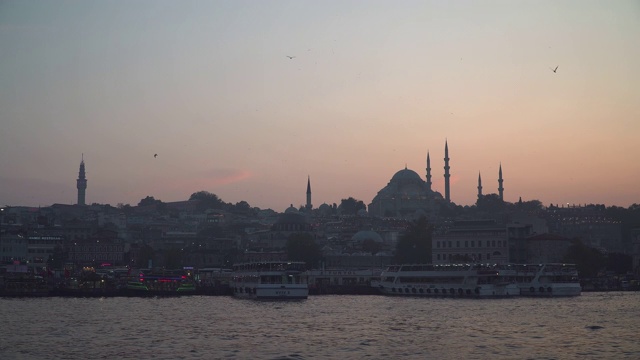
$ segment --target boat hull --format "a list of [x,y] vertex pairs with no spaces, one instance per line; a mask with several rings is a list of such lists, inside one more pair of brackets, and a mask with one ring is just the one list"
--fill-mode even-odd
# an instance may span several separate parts
[[380,292],[385,295],[402,296],[433,297],[447,297],[470,298],[488,298],[511,297],[520,295],[520,291],[515,284],[501,285],[481,285],[470,287],[471,286],[448,285],[411,285],[395,286],[392,284],[379,283],[377,287]]
[[234,288],[234,296],[241,298],[246,298],[264,300],[282,300],[307,299],[309,291],[307,286],[302,284],[297,286],[287,285],[274,285],[270,286],[265,284],[244,284],[244,288]]
[[520,289],[520,295],[531,297],[568,297],[581,295],[581,288],[580,284],[564,284],[553,283],[549,284],[521,284]]

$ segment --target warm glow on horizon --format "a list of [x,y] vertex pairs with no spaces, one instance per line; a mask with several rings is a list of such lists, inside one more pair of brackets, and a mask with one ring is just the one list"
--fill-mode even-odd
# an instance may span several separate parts
[[640,142],[636,141],[640,128],[640,44],[640,7],[636,1],[448,2],[433,1],[367,2],[322,2],[196,1],[185,4],[162,0],[127,2],[3,2],[0,6],[0,76],[3,80],[0,89],[0,205],[35,206],[76,203],[78,167],[83,153],[87,172],[86,203],[136,204],[148,195],[165,202],[187,200],[193,192],[210,191],[226,202],[246,201],[252,206],[280,210],[305,204],[307,175],[311,180],[313,206],[336,203],[351,196],[368,204],[396,172],[406,167],[426,179],[426,154],[430,154],[433,189],[444,195],[444,143],[449,145],[452,202],[467,206],[476,202],[478,172],[482,174],[483,194],[498,193],[498,168],[502,163],[506,201],[539,200],[545,205],[594,203],[627,207],[640,201]]

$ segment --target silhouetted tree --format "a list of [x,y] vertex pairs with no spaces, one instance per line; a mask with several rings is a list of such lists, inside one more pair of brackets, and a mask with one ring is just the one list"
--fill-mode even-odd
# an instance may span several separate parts
[[310,233],[294,233],[289,236],[286,245],[286,249],[289,260],[296,261],[304,261],[308,269],[316,268],[322,257],[321,247],[317,244]]
[[410,225],[407,230],[400,238],[396,247],[395,260],[397,264],[406,263],[432,263],[432,237],[433,227],[424,216],[408,224]]
[[366,206],[363,201],[355,199],[352,196],[347,199],[342,199],[340,204],[338,208],[340,214],[345,215],[357,215],[358,211],[363,209],[366,210]]
[[566,254],[563,258],[563,261],[567,263],[571,263],[575,264],[580,276],[584,278],[589,278],[596,277],[601,270],[606,266],[606,257],[598,250],[584,245],[581,240],[576,239],[568,249]]
[[197,208],[200,212],[208,209],[224,209],[226,204],[218,198],[218,196],[212,193],[205,191],[201,191],[194,193],[190,196],[189,200],[198,200],[199,202]]
[[157,200],[152,196],[148,196],[143,199],[142,198],[138,204],[138,206],[146,206],[158,204],[162,203],[162,201],[158,200]]
[[620,253],[611,253],[606,256],[606,268],[608,271],[612,271],[616,274],[625,274],[629,272],[632,272],[633,268],[633,264],[632,257],[628,255]]
[[542,204],[539,200],[521,201],[521,198],[520,200],[516,205],[516,209],[530,214],[538,214],[544,210],[544,208]]
[[117,206],[117,208],[121,210],[123,213],[128,215],[133,213],[133,208],[132,206],[128,204],[118,203]]
[[381,244],[371,239],[365,239],[362,243],[362,249],[363,251],[371,254],[371,255],[375,255],[377,253],[381,250],[382,246]]
[[505,208],[505,204],[503,200],[496,194],[487,194],[477,199],[477,210],[491,213],[503,211]]
[[241,201],[237,203],[236,203],[234,207],[235,212],[246,215],[255,215],[255,210],[245,201]]

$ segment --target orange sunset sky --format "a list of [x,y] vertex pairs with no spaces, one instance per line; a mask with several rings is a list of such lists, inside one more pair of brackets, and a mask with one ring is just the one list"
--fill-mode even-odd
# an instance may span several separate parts
[[0,205],[48,206],[54,203],[75,204],[77,171],[83,155],[87,172],[86,203],[135,204],[148,195],[165,202],[187,200],[192,193],[203,190],[214,193],[226,202],[246,201],[253,206],[281,211],[304,203],[308,175],[311,179],[313,205],[336,203],[350,196],[367,203],[405,166],[425,177],[426,153],[430,152],[434,189],[444,194],[444,143],[448,140],[451,171],[451,200],[459,205],[472,205],[476,201],[478,172],[482,174],[484,194],[497,192],[498,167],[502,163],[506,202],[538,199],[545,205],[595,203],[628,207],[640,199],[640,1],[0,1]]

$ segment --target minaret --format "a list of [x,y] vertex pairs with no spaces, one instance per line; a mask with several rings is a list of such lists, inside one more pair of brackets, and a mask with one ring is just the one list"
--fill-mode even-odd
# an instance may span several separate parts
[[450,177],[449,168],[450,170],[449,164],[448,147],[448,143],[449,142],[445,141],[445,155],[444,159],[445,163],[444,169],[445,173],[444,172],[445,184],[445,200],[449,202],[450,200]]
[[431,190],[431,184],[432,186],[431,178],[431,174],[430,159],[429,152],[427,153],[426,168],[426,182],[427,188],[430,192]]
[[482,192],[481,175],[479,171],[478,182],[478,199],[482,198]]
[[77,181],[77,187],[78,191],[77,202],[78,205],[85,205],[85,191],[87,187],[87,181],[85,175],[85,165],[83,159],[83,154],[79,169],[79,175]]
[[504,190],[503,185],[503,181],[501,164],[500,162],[499,173],[499,177],[498,181],[499,185],[498,189],[499,195],[500,200],[503,200],[503,192]]
[[310,176],[308,176],[308,180],[306,196],[306,208],[307,210],[311,210],[312,209],[311,196],[310,180]]

